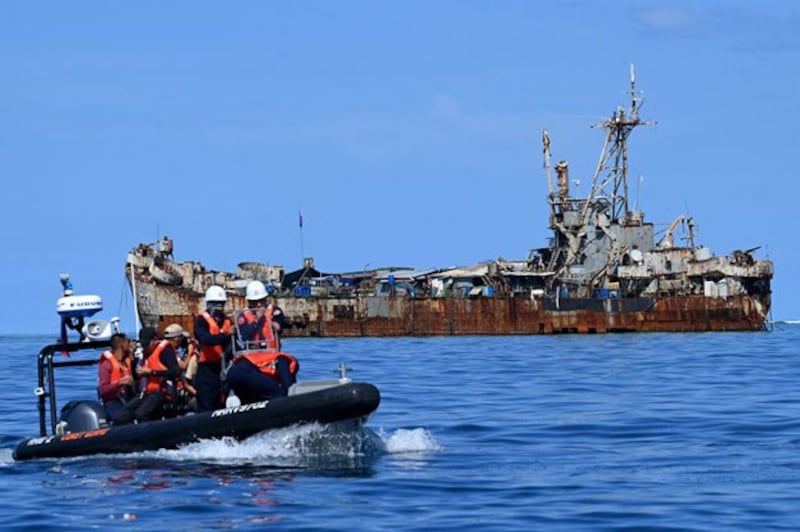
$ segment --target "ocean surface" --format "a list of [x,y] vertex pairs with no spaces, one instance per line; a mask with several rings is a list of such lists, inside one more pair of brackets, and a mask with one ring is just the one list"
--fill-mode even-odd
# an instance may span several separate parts
[[[351,378],[379,386],[383,400],[359,449],[314,438],[320,427],[296,427],[262,434],[244,442],[204,441],[179,450],[15,463],[11,451],[22,438],[38,435],[36,403],[36,354],[53,337],[0,336],[3,370],[0,374],[0,529],[71,529],[192,530],[200,529],[345,530],[603,530],[798,530],[800,521],[800,324],[776,324],[771,332],[359,339],[288,339],[283,347],[301,360],[300,379],[332,378],[339,361],[348,363]],[[58,401],[92,397],[96,383],[95,367],[59,372]]]

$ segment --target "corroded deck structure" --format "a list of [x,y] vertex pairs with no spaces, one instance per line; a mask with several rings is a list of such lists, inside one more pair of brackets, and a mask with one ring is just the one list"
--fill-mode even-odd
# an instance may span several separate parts
[[270,286],[289,321],[286,336],[354,337],[359,336],[594,333],[657,331],[670,332],[703,331],[759,331],[770,321],[772,261],[753,258],[757,248],[732,251],[731,255],[717,256],[708,248],[698,244],[694,219],[681,214],[658,236],[653,223],[646,222],[644,212],[629,208],[628,139],[635,127],[652,124],[638,118],[643,101],[637,94],[632,68],[630,108],[620,107],[598,126],[605,131],[605,141],[588,197],[571,196],[568,161],[550,165],[550,134],[542,132],[550,212],[549,227],[554,232],[546,247],[534,249],[525,260],[497,260],[466,267],[423,271],[393,268],[357,272],[325,274],[315,270],[309,258],[302,270],[286,273],[282,267],[250,262],[240,264],[236,273],[208,270],[198,262],[175,262],[171,239],[135,247],[128,256],[126,269],[142,324],[161,327],[175,320],[191,330],[195,314],[203,310],[203,293],[212,283],[224,287],[229,296],[229,310],[244,307],[244,288],[250,280],[257,279]]

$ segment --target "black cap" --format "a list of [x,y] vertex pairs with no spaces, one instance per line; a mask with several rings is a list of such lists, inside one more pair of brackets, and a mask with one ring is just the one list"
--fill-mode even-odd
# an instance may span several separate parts
[[157,330],[152,327],[142,327],[139,332],[139,338],[138,340],[141,345],[146,347],[157,335]]

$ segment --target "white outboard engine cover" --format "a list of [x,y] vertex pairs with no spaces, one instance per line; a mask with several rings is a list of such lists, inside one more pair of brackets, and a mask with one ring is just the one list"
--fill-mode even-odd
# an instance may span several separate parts
[[57,312],[63,318],[71,318],[88,317],[92,316],[98,312],[103,308],[102,300],[100,296],[92,295],[71,295],[62,297],[57,300]]

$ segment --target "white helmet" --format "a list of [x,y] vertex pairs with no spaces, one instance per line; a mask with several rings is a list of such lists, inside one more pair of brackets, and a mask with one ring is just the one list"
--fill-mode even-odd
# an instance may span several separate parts
[[226,294],[224,289],[220,286],[216,285],[212,285],[206,290],[205,297],[206,303],[217,302],[226,302]]
[[247,284],[246,291],[246,299],[250,301],[257,301],[263,299],[267,297],[267,292],[264,284],[260,281],[255,280]]

